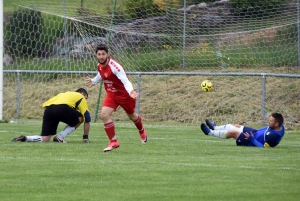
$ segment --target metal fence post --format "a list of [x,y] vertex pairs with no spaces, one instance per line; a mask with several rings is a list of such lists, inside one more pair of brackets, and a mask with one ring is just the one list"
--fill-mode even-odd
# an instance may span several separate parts
[[64,19],[63,25],[64,33],[64,41],[65,57],[65,67],[68,72],[69,68],[69,52],[68,39],[67,22],[66,15],[67,17],[66,12],[66,0],[63,0],[64,15],[63,13]]
[[17,113],[16,118],[19,119],[20,117],[20,112],[21,108],[20,104],[21,100],[21,85],[22,79],[21,81],[22,77],[21,79],[21,73],[19,72],[17,72]]
[[266,111],[266,75],[264,72],[262,75],[262,109],[261,107],[262,113],[262,126],[264,126],[266,122],[265,123]]
[[183,29],[183,52],[182,57],[183,55],[182,60],[182,69],[186,68],[185,67],[185,62],[186,50],[186,46],[185,41],[186,43],[185,39],[186,41],[186,0],[184,0],[184,14]]
[[299,0],[297,0],[297,26],[298,40],[298,66],[300,66],[300,27],[299,22],[300,24],[299,19],[299,14],[300,16],[299,12],[300,14],[299,7]]

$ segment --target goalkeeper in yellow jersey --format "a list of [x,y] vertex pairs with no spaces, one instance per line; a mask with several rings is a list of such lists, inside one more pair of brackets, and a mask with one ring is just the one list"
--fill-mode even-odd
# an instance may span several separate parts
[[[72,132],[84,122],[84,127],[83,142],[89,143],[88,133],[89,135],[91,117],[88,109],[88,105],[86,99],[88,98],[88,94],[86,90],[80,87],[75,93],[70,91],[63,93],[61,93],[53,97],[48,100],[43,104],[43,108],[45,108],[43,119],[41,135],[30,136],[26,136],[22,135],[13,139],[12,142],[49,142],[52,136],[56,134],[56,135],[53,139],[54,142],[66,143],[65,137]],[[57,129],[59,122],[67,123],[67,125],[58,135],[57,132]]]

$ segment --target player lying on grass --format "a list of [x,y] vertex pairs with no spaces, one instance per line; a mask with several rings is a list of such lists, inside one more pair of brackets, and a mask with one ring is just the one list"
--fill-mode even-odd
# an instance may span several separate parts
[[147,140],[147,134],[142,122],[142,118],[139,114],[135,113],[136,99],[139,95],[133,88],[132,84],[128,78],[126,73],[122,65],[121,65],[115,60],[109,57],[108,51],[108,47],[104,44],[99,44],[96,49],[96,55],[98,62],[98,73],[94,78],[86,77],[86,84],[89,88],[103,80],[104,86],[106,91],[106,95],[102,104],[102,107],[100,115],[104,125],[104,129],[109,140],[108,146],[102,151],[106,152],[110,151],[119,147],[120,145],[115,132],[115,126],[112,117],[112,113],[120,106],[123,108],[129,118],[134,124],[138,130],[139,136],[141,140],[142,144],[146,144]]
[[217,126],[211,122],[207,119],[205,120],[206,124],[202,123],[201,125],[201,129],[204,133],[206,135],[217,137],[225,139],[231,138],[235,138],[237,146],[244,146],[267,147],[274,147],[278,145],[283,137],[285,132],[285,128],[283,124],[283,116],[279,113],[272,113],[270,117],[269,116],[268,126],[258,129],[256,129],[236,124],[229,124]]
[[53,138],[53,141],[56,142],[66,143],[65,137],[72,132],[84,122],[84,127],[83,142],[89,143],[89,139],[88,136],[90,128],[90,123],[91,119],[90,114],[88,110],[88,105],[86,99],[88,98],[88,94],[86,90],[80,87],[76,92],[69,92],[61,93],[53,97],[48,100],[43,104],[43,108],[45,108],[43,119],[41,135],[30,136],[26,136],[22,135],[13,139],[12,142],[49,142],[52,136],[57,133],[57,129],[59,122],[67,123],[67,125],[60,133]]

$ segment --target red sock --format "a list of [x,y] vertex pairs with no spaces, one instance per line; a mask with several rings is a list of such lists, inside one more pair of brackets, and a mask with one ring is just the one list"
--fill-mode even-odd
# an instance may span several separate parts
[[139,131],[139,133],[142,133],[144,129],[142,122],[141,116],[139,114],[138,117],[136,121],[134,121],[134,123],[136,127]]
[[113,122],[108,123],[104,124],[104,129],[110,141],[114,141],[118,140],[116,138],[115,130],[115,127]]

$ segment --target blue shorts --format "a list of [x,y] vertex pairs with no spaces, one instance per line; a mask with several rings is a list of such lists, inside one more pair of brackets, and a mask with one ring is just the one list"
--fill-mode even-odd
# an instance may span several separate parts
[[244,134],[245,132],[250,133],[250,132],[254,133],[258,130],[248,127],[244,126],[243,131],[236,140],[236,145],[239,146],[253,146],[253,144],[252,143],[245,139],[245,135]]

